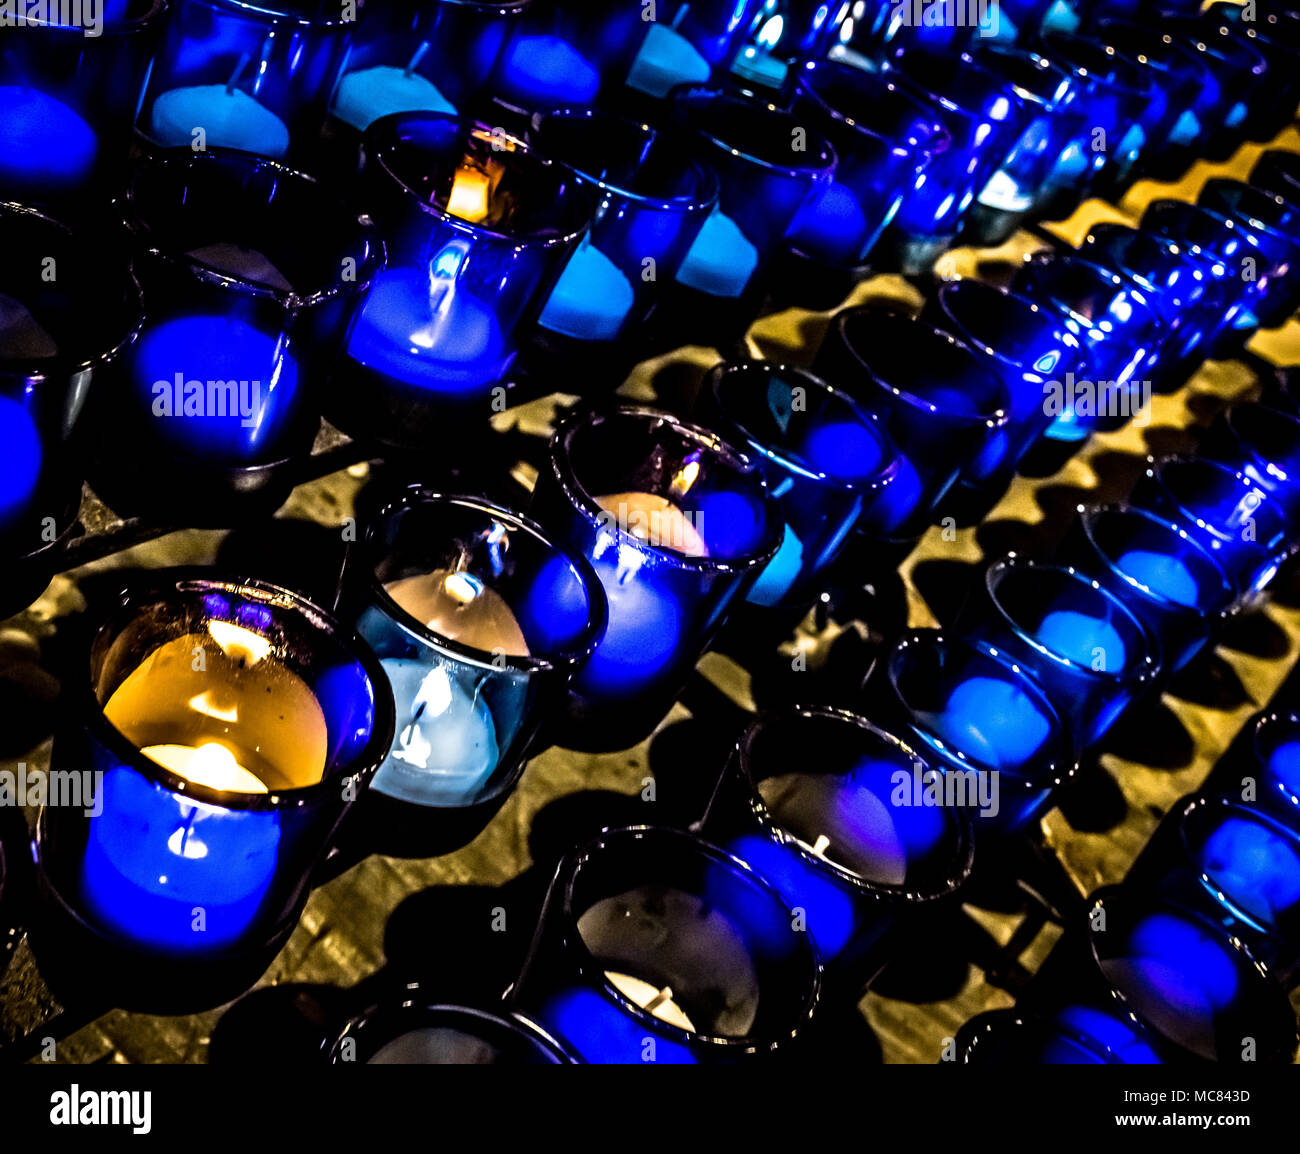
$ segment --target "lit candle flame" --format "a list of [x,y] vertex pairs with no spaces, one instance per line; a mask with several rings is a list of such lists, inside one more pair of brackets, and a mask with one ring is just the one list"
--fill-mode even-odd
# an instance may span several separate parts
[[227,657],[249,666],[256,665],[270,654],[272,647],[271,641],[259,634],[242,626],[228,622],[214,619],[209,621],[207,625],[209,634]]

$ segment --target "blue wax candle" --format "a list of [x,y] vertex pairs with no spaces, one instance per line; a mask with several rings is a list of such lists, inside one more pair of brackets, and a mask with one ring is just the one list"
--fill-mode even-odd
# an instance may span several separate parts
[[749,45],[738,54],[732,66],[732,71],[738,76],[772,88],[778,88],[784,83],[789,71],[788,64],[760,48]]
[[712,71],[708,62],[689,41],[673,28],[653,22],[645,40],[630,70],[626,83],[632,88],[657,98],[665,98],[673,87],[682,84],[704,84],[710,80]]
[[391,797],[426,806],[448,807],[467,806],[476,801],[499,763],[499,750],[491,712],[479,697],[468,692],[450,670],[418,660],[387,659],[382,662],[398,705],[397,732],[393,749],[375,777],[373,788]]
[[616,338],[635,301],[633,286],[620,269],[588,240],[584,240],[568,263],[542,313],[539,323],[544,328],[582,340],[610,341]]
[[249,461],[268,448],[283,430],[293,405],[299,384],[299,368],[281,336],[272,336],[236,318],[223,315],[202,314],[165,320],[145,332],[134,349],[131,372],[140,400],[151,412],[158,435],[177,450],[210,461],[237,463]]
[[790,237],[796,247],[811,256],[830,263],[855,264],[861,260],[873,229],[859,201],[850,189],[837,181],[833,181],[820,189],[801,209],[792,227]]
[[43,452],[39,433],[27,410],[14,400],[0,396],[0,532],[9,529],[27,513],[35,496],[42,466]]
[[900,528],[916,515],[925,494],[921,478],[918,472],[906,456],[900,456],[894,480],[874,497],[863,515],[862,524],[878,532],[888,534]]
[[1142,550],[1132,550],[1121,557],[1117,564],[1119,571],[1158,596],[1187,607],[1196,607],[1199,597],[1199,587],[1195,578],[1185,564],[1177,558]]
[[821,423],[813,428],[805,439],[802,454],[816,470],[828,476],[844,480],[851,480],[874,476],[881,468],[882,452],[879,440],[862,424],[839,422]]
[[717,209],[705,222],[677,273],[679,283],[714,296],[732,298],[739,297],[750,283],[758,263],[758,251],[732,219]]
[[0,85],[0,183],[34,185],[58,190],[77,186],[90,177],[98,154],[98,139],[89,124],[71,107],[37,89],[25,86]]
[[287,153],[290,141],[288,128],[279,117],[242,90],[222,84],[177,87],[160,94],[154,101],[150,122],[150,134],[163,147],[189,147],[193,146],[195,128],[203,128],[205,145],[226,147],[251,152],[274,159],[280,159]]
[[455,114],[457,110],[435,85],[418,73],[395,66],[380,66],[346,73],[340,80],[331,107],[332,115],[362,132],[373,121],[388,114],[421,111]]
[[1293,795],[1300,796],[1300,741],[1289,741],[1281,744],[1270,754],[1267,765],[1268,770]]
[[978,676],[963,682],[954,689],[942,711],[932,717],[930,723],[936,735],[955,751],[963,753],[981,765],[994,769],[1013,768],[1024,764],[1043,746],[1050,734],[1050,722],[1033,700],[1019,687],[1002,679]]
[[[647,1060],[647,1027],[626,1013],[612,1001],[594,990],[575,988],[553,995],[538,1016],[561,1037],[587,1062],[593,1064],[644,1064]],[[665,1064],[695,1064],[696,1060],[688,1047],[661,1037],[654,1037],[653,1062]]]
[[594,103],[600,89],[601,79],[598,70],[567,41],[553,35],[519,37],[513,41],[503,65],[502,79],[505,92],[528,105],[541,107],[588,106]]
[[229,810],[189,800],[160,788],[126,766],[108,771],[101,784],[102,812],[91,820],[81,880],[82,895],[96,922],[138,945],[180,953],[220,950],[235,943],[251,925],[274,876],[281,834],[278,813]]
[[1126,1064],[1161,1064],[1160,1058],[1129,1024],[1112,1015],[1091,1007],[1070,1005],[1056,1015],[1056,1022],[1072,1029],[1108,1050]]
[[781,545],[777,553],[763,570],[748,596],[748,601],[754,604],[769,606],[778,604],[789,592],[802,573],[804,560],[804,546],[793,529],[787,522]]
[[508,369],[510,358],[493,309],[452,280],[415,268],[391,268],[378,277],[350,335],[347,354],[359,364],[400,382],[436,393],[462,394],[481,390],[500,382]]
[[1272,928],[1300,903],[1300,857],[1292,841],[1260,823],[1230,816],[1212,832],[1201,848],[1198,865],[1231,903],[1258,920],[1267,928]]
[[1107,622],[1089,615],[1069,610],[1058,610],[1050,613],[1043,619],[1034,635],[1037,641],[1048,650],[1086,668],[1114,671],[1123,670],[1127,657],[1124,642],[1114,627]]

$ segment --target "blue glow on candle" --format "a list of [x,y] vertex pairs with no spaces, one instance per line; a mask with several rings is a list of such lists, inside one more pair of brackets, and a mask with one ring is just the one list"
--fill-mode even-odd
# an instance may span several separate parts
[[0,85],[0,107],[4,110],[0,120],[0,181],[60,189],[74,187],[90,177],[98,153],[98,139],[89,124],[71,107],[39,90],[26,86]]
[[748,596],[748,601],[755,604],[769,606],[778,604],[789,592],[802,573],[804,556],[804,546],[788,522],[785,527],[782,543],[777,553],[764,569]]
[[815,469],[826,475],[844,480],[850,480],[872,476],[878,472],[881,466],[883,454],[879,438],[863,425],[845,422],[821,423],[810,431],[805,441],[802,454]]
[[1269,756],[1267,766],[1270,773],[1293,795],[1300,795],[1300,741],[1288,741],[1277,746]]
[[559,993],[550,999],[539,1016],[587,1062],[594,1064],[645,1064],[647,1052],[646,1040],[654,1037],[654,1062],[664,1064],[697,1064],[689,1048],[678,1043],[649,1033],[647,1026],[622,1011],[620,1007],[601,994],[588,989],[572,989]]
[[863,513],[862,524],[882,533],[892,532],[902,526],[917,513],[925,494],[921,477],[915,467],[906,456],[900,456],[898,470],[892,482],[877,494]]
[[529,586],[518,607],[517,618],[531,651],[538,653],[548,653],[570,649],[577,644],[586,629],[591,616],[591,605],[584,586],[570,563],[563,556],[557,555],[548,559]]
[[[230,316],[201,314],[164,321],[146,331],[134,349],[131,372],[141,400],[152,414],[159,436],[178,449],[206,460],[237,462],[248,460],[273,443],[289,416],[299,385],[298,363],[286,349],[284,337],[270,335]],[[222,411],[209,406],[207,382],[237,383],[236,403],[213,394]]]
[[1133,550],[1123,555],[1116,564],[1119,571],[1150,591],[1168,600],[1187,607],[1196,607],[1199,597],[1199,587],[1195,578],[1184,563],[1177,558],[1144,550]]
[[[281,833],[278,813],[230,810],[184,799],[157,786],[130,768],[120,765],[106,773],[101,784],[102,812],[91,819],[80,887],[90,913],[103,927],[140,946],[187,954],[218,950],[234,945],[253,923],[275,873]],[[195,928],[199,909],[203,914],[202,931]]]
[[389,114],[420,111],[454,114],[458,111],[435,85],[418,73],[395,66],[383,65],[350,72],[341,77],[331,108],[332,115],[362,132],[375,120]]
[[772,88],[778,88],[783,84],[790,68],[786,62],[759,48],[748,46],[738,54],[732,66],[732,71],[738,76]]
[[603,253],[586,240],[578,248],[564,270],[543,311],[539,323],[544,328],[582,340],[609,341],[617,337],[635,302],[634,289],[623,272]]
[[1048,650],[1086,668],[1096,668],[1100,657],[1102,670],[1117,671],[1124,669],[1127,659],[1126,647],[1118,631],[1108,622],[1087,614],[1066,610],[1050,612],[1043,620],[1034,635],[1037,641]]
[[1125,1064],[1161,1064],[1160,1058],[1128,1023],[1103,1011],[1084,1006],[1071,1006],[1060,1011],[1056,1016],[1056,1021],[1093,1041],[1120,1059]]
[[[471,805],[480,797],[499,761],[499,749],[491,712],[471,686],[464,686],[455,667],[408,659],[386,659],[381,662],[391,684],[398,711],[396,733],[392,750],[374,778],[373,788],[386,795],[423,806],[454,807]],[[467,668],[471,677],[483,675]]]
[[27,513],[35,496],[41,472],[43,452],[39,433],[28,411],[19,402],[0,396],[0,532],[9,529]]
[[853,901],[847,892],[785,845],[758,834],[750,834],[737,839],[726,848],[775,886],[790,908],[804,910],[807,927],[824,956],[832,959],[841,953],[852,937],[856,921]]
[[1230,903],[1261,922],[1267,928],[1276,927],[1280,920],[1300,905],[1300,858],[1293,840],[1258,822],[1238,817],[1228,817],[1211,833],[1200,850],[1199,867],[1211,880],[1215,889],[1222,892]]
[[1042,32],[1055,31],[1072,33],[1079,27],[1080,18],[1073,4],[1066,0],[1054,0],[1043,19],[1041,26]]
[[653,23],[630,70],[626,83],[632,88],[657,98],[664,98],[674,86],[681,84],[705,84],[711,79],[711,68],[708,62],[689,41],[674,29],[658,23]]
[[191,147],[195,128],[203,128],[206,145],[226,147],[255,153],[274,159],[280,159],[287,153],[290,141],[288,128],[278,116],[239,88],[229,88],[225,83],[175,88],[162,93],[155,99],[151,113],[150,134],[163,147]]
[[739,297],[750,283],[758,264],[758,251],[732,219],[717,209],[705,222],[677,273],[678,283],[713,296],[732,298]]
[[538,107],[589,106],[595,102],[601,85],[600,73],[581,53],[565,40],[553,35],[519,37],[513,41],[503,66],[502,79],[506,92],[529,105]]
[[[866,794],[887,803],[892,835],[900,841],[907,861],[924,858],[942,842],[949,825],[941,806],[914,803],[913,784],[909,779],[899,793],[898,774],[903,773],[911,777],[912,769],[892,762],[868,761],[855,768],[849,779],[851,788],[844,792],[840,813],[842,817],[872,813],[872,809],[853,802]],[[880,836],[872,826],[859,825],[858,829],[865,843],[869,844]]]
[[791,228],[790,239],[799,250],[819,260],[841,264],[855,264],[860,261],[874,230],[857,198],[851,190],[836,180],[820,188],[801,208]]
[[762,543],[767,525],[764,506],[740,493],[729,490],[716,490],[705,494],[699,499],[694,526],[706,542],[710,558],[733,559],[752,552]]
[[497,384],[505,374],[510,361],[494,310],[463,288],[435,261],[432,276],[429,271],[411,268],[390,268],[377,278],[350,335],[347,354],[359,364],[400,382],[439,393],[464,394]]
[[1194,111],[1186,108],[1181,114],[1170,131],[1169,138],[1172,143],[1179,145],[1191,145],[1196,141],[1203,129]]
[[932,729],[949,747],[990,768],[1013,768],[1024,764],[1041,749],[1051,732],[1049,719],[1023,689],[1003,679],[975,676],[954,688],[942,712],[928,718]]

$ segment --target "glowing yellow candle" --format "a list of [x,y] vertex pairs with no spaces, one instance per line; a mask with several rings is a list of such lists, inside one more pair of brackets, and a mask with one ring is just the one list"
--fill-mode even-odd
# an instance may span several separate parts
[[691,520],[676,504],[666,498],[645,492],[630,491],[596,497],[597,504],[614,519],[619,528],[655,547],[668,549],[694,557],[708,556],[707,544]]
[[430,631],[478,650],[510,656],[529,656],[529,649],[524,634],[514,614],[500,594],[469,573],[443,569],[386,584],[385,590],[403,611],[424,624]]

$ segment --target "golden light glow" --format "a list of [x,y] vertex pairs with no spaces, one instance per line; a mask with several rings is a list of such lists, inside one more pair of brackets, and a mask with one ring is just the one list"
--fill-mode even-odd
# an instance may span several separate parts
[[208,621],[208,632],[227,657],[249,666],[256,665],[270,654],[272,647],[271,641],[259,634],[242,626],[216,619]]
[[671,987],[658,988],[633,976],[607,970],[605,976],[621,993],[643,1009],[665,1022],[691,1032],[695,1032],[694,1024],[681,1008],[674,1001]]
[[197,747],[171,744],[143,747],[142,753],[159,764],[195,784],[222,791],[251,794],[265,794],[269,792],[267,785],[253,773],[238,763],[234,755],[221,744],[208,742]]
[[685,496],[690,490],[699,478],[701,467],[698,461],[690,461],[684,465],[682,469],[675,476],[671,486],[671,493],[678,498]]
[[445,579],[444,588],[448,596],[463,606],[471,604],[482,592],[482,585],[466,573],[451,573]]
[[209,690],[194,696],[188,702],[190,708],[203,715],[227,723],[236,723],[239,719],[237,706],[224,707],[218,704]]
[[471,223],[483,222],[491,213],[491,202],[492,180],[488,173],[474,167],[464,166],[457,170],[448,199],[446,212]]

